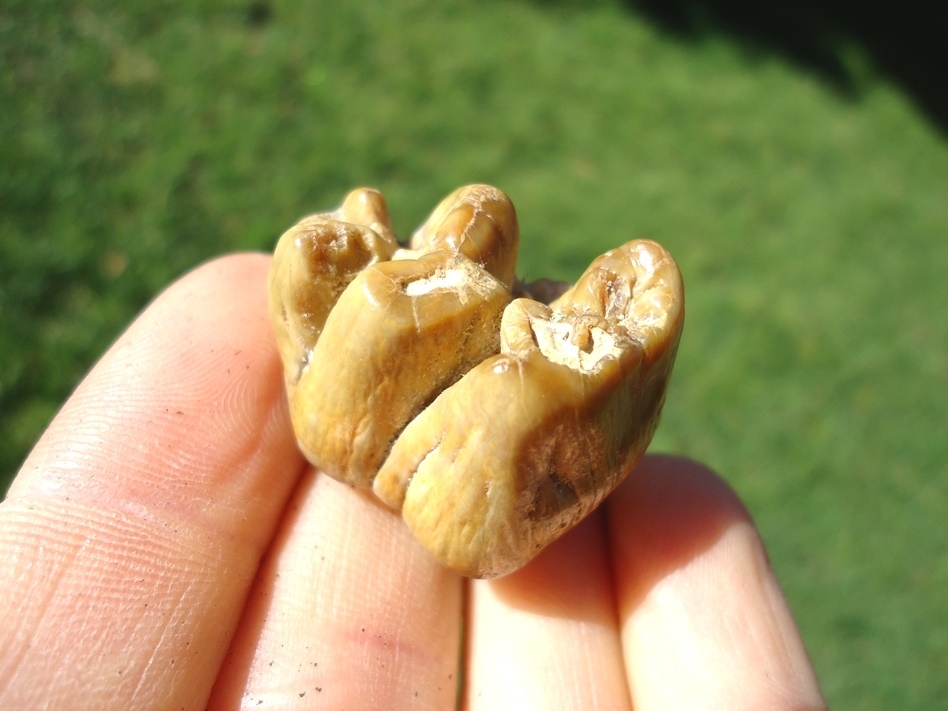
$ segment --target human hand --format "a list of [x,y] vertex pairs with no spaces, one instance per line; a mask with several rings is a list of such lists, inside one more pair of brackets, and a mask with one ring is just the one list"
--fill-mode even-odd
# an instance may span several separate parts
[[647,457],[596,513],[517,573],[495,581],[464,580],[433,562],[395,514],[364,494],[311,469],[297,451],[287,414],[281,370],[266,312],[266,256],[238,255],[214,261],[175,283],[132,325],[78,388],[30,455],[0,508],[0,709],[453,708],[460,694],[464,708],[569,709],[819,709],[825,706],[801,640],[748,513],[725,484],[701,465],[671,457]]

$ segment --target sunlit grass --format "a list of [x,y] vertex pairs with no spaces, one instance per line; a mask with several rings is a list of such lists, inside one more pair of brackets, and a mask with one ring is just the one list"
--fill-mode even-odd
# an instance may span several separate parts
[[746,499],[764,535],[833,707],[929,709],[948,697],[943,661],[948,657],[948,556],[944,390],[948,379],[948,240],[948,147],[896,88],[880,79],[856,46],[845,55],[858,68],[859,96],[850,99],[774,55],[711,33],[680,43],[621,7],[603,1],[581,11],[523,3],[401,2],[382,3],[165,3],[137,6],[13,2],[0,11],[0,410],[0,473],[12,474],[67,393],[128,320],[163,286],[199,261],[233,249],[269,249],[280,232],[302,214],[335,205],[350,187],[369,183],[385,191],[400,233],[407,234],[443,194],[462,183],[486,180],[513,197],[523,225],[522,275],[574,278],[594,255],[634,236],[658,238],[677,256],[686,279],[689,315],[657,448],[696,456],[719,470]]

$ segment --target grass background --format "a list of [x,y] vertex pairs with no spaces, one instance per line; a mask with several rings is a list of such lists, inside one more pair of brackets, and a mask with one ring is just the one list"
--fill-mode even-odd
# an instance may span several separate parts
[[467,182],[493,182],[512,195],[522,224],[521,275],[575,278],[597,253],[638,235],[659,239],[677,256],[687,284],[688,318],[675,375],[654,449],[678,451],[710,463],[744,496],[759,525],[833,708],[942,709],[948,696],[948,563],[945,398],[948,382],[948,119],[943,94],[944,51],[921,2],[892,9],[836,2],[756,5],[711,0],[667,3],[389,0],[344,3],[261,0],[131,3],[5,0],[0,12],[0,491],[76,382],[137,311],[165,285],[198,262],[232,249],[271,249],[277,236],[302,214],[335,206],[350,187],[368,183],[384,190],[403,236],[452,188]]

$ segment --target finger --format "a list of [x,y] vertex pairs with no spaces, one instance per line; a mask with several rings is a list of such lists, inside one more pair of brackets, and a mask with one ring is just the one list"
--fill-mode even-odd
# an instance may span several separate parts
[[674,708],[707,709],[822,709],[825,705],[801,639],[747,511],[726,484],[700,465],[677,458],[647,458],[609,499],[607,509],[626,664],[636,711]]
[[471,581],[465,700],[467,709],[629,709],[630,704],[622,657],[608,555],[605,549],[605,537],[602,518],[596,514],[548,548],[522,570],[495,581]]
[[267,318],[265,284],[267,258],[243,254],[219,260],[192,272],[163,293],[112,347],[68,401],[27,460],[0,510],[0,546],[5,560],[0,575],[0,695],[0,708],[202,709],[236,623],[252,578],[302,464],[293,442],[284,399],[279,362]]
[[224,665],[208,709],[231,709],[240,707],[295,708],[454,709],[456,697],[461,613],[461,579],[438,565],[413,538],[399,516],[365,494],[311,469],[298,488],[249,598],[246,614]]

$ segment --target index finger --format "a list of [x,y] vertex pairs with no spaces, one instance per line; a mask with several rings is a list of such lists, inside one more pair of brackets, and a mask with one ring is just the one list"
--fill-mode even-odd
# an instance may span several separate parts
[[250,584],[303,462],[294,444],[284,399],[280,366],[267,317],[265,282],[269,259],[255,255],[238,255],[214,261],[181,279],[157,299],[105,355],[65,405],[22,468],[0,509],[0,545],[5,561],[0,574],[0,702],[1,708],[203,708],[240,614]]

